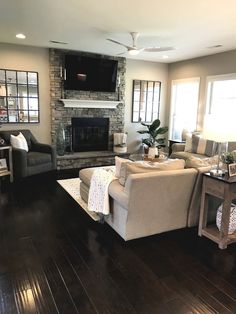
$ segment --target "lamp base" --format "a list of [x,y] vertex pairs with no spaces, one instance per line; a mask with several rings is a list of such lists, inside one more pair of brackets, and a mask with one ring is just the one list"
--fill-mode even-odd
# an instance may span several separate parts
[[217,177],[221,177],[225,175],[225,172],[220,169],[213,169],[211,170],[210,171],[210,175],[213,176]]

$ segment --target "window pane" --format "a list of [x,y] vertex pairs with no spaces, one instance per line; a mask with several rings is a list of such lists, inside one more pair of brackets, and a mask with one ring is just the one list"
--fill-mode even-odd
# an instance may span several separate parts
[[7,81],[7,83],[16,83],[16,71],[6,71]]
[[197,118],[198,101],[199,89],[199,79],[192,79],[194,80],[189,80],[181,81],[183,80],[172,82],[171,103],[171,128],[170,133],[172,139],[182,139],[182,133],[183,129],[187,129],[190,131],[196,130]]
[[5,85],[5,71],[4,70],[0,70],[0,83],[4,83]]
[[29,118],[30,122],[38,122],[39,121],[38,116],[38,111],[29,111]]
[[27,74],[26,72],[22,72],[21,71],[17,72],[18,85],[19,84],[27,84]]
[[29,72],[28,75],[28,84],[31,85],[37,85],[38,84],[37,77],[37,73],[35,73]]
[[38,110],[38,99],[36,98],[29,98],[29,110]]
[[27,85],[19,85],[18,88],[18,96],[23,97],[27,97]]
[[14,84],[9,85],[8,83],[7,88],[7,95],[10,96],[17,96],[17,86]]
[[211,101],[209,105],[209,113],[211,114],[220,115],[224,112],[231,112],[231,114],[235,114],[236,112],[236,80],[232,80],[228,80],[216,81],[208,83],[208,93],[210,93],[209,97],[207,98]]
[[28,111],[24,111],[22,110],[20,111],[19,112],[19,121],[22,122],[29,122]]
[[133,122],[139,122],[139,112],[133,112]]

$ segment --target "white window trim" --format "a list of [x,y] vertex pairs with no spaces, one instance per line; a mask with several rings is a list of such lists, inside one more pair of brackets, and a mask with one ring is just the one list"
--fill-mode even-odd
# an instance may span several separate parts
[[236,73],[227,73],[229,74],[224,74],[211,76],[207,76],[206,79],[205,99],[205,116],[211,115],[210,114],[209,112],[210,108],[210,93],[208,93],[208,86],[210,82],[222,81],[226,80],[230,80],[235,79],[236,81]]
[[169,123],[169,127],[168,138],[171,139],[172,137],[172,133],[173,121],[172,117],[173,117],[174,106],[173,105],[173,96],[172,89],[175,84],[180,83],[184,83],[191,82],[195,81],[199,83],[198,100],[197,116],[196,127],[197,130],[199,112],[200,91],[201,78],[199,77],[193,77],[189,78],[172,80],[171,83],[171,90],[170,107]]

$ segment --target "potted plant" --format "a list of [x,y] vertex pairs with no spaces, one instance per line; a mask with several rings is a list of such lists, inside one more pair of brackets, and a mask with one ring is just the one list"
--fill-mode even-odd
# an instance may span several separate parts
[[167,126],[163,127],[160,127],[161,122],[158,118],[151,123],[152,124],[148,124],[143,122],[140,123],[148,129],[146,130],[142,130],[138,131],[138,133],[143,134],[148,134],[147,138],[142,139],[142,143],[148,147],[148,155],[153,157],[153,155],[158,155],[158,148],[163,147],[164,147],[165,138],[159,137],[159,136],[164,134],[168,131],[168,127]]

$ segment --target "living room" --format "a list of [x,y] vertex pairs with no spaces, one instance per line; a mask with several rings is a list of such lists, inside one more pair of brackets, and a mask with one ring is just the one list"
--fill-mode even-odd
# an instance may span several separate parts
[[[107,224],[94,222],[62,188],[56,181],[60,176],[59,169],[56,174],[51,172],[14,180],[11,184],[8,179],[1,179],[0,209],[2,224],[0,228],[1,257],[0,266],[1,297],[0,312],[5,313],[197,313],[236,313],[235,244],[231,244],[226,250],[220,250],[216,243],[205,237],[198,237],[197,226],[160,233],[125,242],[116,231]],[[16,0],[1,4],[0,69],[38,72],[39,91],[39,123],[2,123],[0,131],[28,129],[40,143],[55,146],[57,129],[63,111],[82,113],[90,117],[93,110],[66,108],[60,98],[68,98],[63,87],[62,76],[65,54],[97,56],[105,56],[123,61],[124,69],[120,75],[121,93],[119,109],[105,109],[105,116],[118,117],[119,132],[127,133],[127,147],[129,153],[136,153],[140,148],[142,137],[138,132],[142,124],[132,122],[133,80],[161,81],[159,118],[162,126],[169,126],[169,135],[165,134],[167,146],[174,133],[172,122],[172,83],[198,78],[199,82],[197,117],[195,121],[197,131],[203,130],[207,93],[207,84],[210,77],[236,73],[236,45],[233,32],[235,28],[234,13],[235,5],[231,0],[227,9],[222,3],[209,1],[196,4],[192,1],[182,1],[181,5],[175,7],[169,0],[164,4],[154,2],[147,8],[145,4],[129,3],[114,4],[102,1],[99,8],[92,0],[85,4],[72,2],[66,5],[63,1],[54,6],[46,1],[34,8],[27,0],[20,9]],[[159,184],[150,186],[150,190],[158,189],[163,207],[167,198],[175,200],[175,189],[189,189],[188,193],[191,198],[190,181],[180,181],[176,175],[175,181],[169,178],[169,189]],[[175,48],[169,51],[152,53],[141,51],[139,55],[131,57],[124,46],[111,42],[108,38],[129,46],[133,43],[130,31],[139,31],[138,47],[165,46]],[[26,39],[16,39],[15,35],[20,32],[25,33]],[[83,19],[90,11],[93,23]],[[145,199],[146,207],[153,207],[152,200]],[[196,177],[195,170],[186,170],[189,176]],[[103,15],[105,5],[112,17]],[[72,93],[78,99],[83,99],[84,95]],[[99,95],[97,99],[106,101],[106,96]],[[142,199],[146,197],[139,192],[134,192]],[[94,46],[87,47],[88,41],[94,42]],[[181,19],[189,23],[189,27],[184,26]],[[205,15],[200,18],[201,12],[213,12]],[[151,17],[149,26],[147,19],[148,13]],[[210,20],[209,33],[206,26]],[[79,30],[73,31],[77,23]],[[124,11],[124,4],[130,8]],[[111,15],[117,9],[116,17]],[[204,30],[209,36],[203,37]],[[152,12],[155,11],[156,24]],[[19,19],[13,22],[18,13]],[[183,192],[182,199],[187,202]],[[42,19],[47,11],[48,16]],[[114,99],[118,96],[115,90]]]

